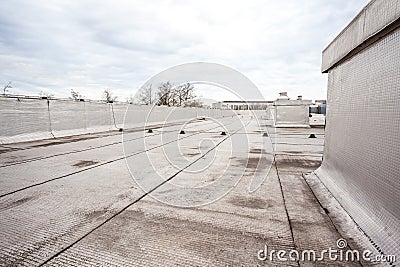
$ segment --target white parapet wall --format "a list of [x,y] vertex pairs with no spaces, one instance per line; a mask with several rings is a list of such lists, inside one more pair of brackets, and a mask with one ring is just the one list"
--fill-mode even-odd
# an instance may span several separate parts
[[208,109],[189,107],[185,108],[179,107],[175,108],[171,107],[157,106],[153,107],[119,103],[86,102],[67,100],[55,100],[6,97],[0,97],[0,144],[6,144],[75,135],[117,130],[121,128],[126,129],[149,127],[156,125],[190,120],[202,117],[217,118],[234,115],[235,111],[229,110]]
[[309,125],[312,127],[324,127],[325,125],[325,115],[323,114],[318,114],[312,113],[314,114],[310,114],[309,121]]
[[273,112],[274,126],[277,127],[291,128],[294,127],[310,127],[309,122],[309,108],[313,101],[309,100],[298,99],[296,100],[290,100],[286,92],[281,92],[279,98],[273,102]]
[[4,98],[0,98],[0,144],[5,143],[11,143],[15,140],[22,140],[20,141],[52,138],[51,131],[51,127],[49,117],[49,109],[47,101],[33,99]]
[[324,154],[323,163],[316,173],[321,180],[338,200],[373,243],[383,253],[400,257],[400,22],[400,0],[376,0],[368,4],[350,24],[323,52],[322,71],[328,73],[328,94]]

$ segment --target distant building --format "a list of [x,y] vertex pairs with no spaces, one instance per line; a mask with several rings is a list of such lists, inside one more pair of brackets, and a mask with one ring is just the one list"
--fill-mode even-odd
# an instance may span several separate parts
[[274,101],[259,100],[243,101],[224,101],[212,103],[211,108],[216,109],[243,110],[266,110],[266,119],[274,121],[274,127],[301,127],[320,126],[325,126],[326,100],[316,100],[314,105],[311,100],[303,100],[302,96],[298,96],[296,100],[290,100],[286,92],[281,92],[279,97]]
[[213,108],[211,109],[229,109],[228,105],[224,104],[221,102],[214,102],[216,103],[212,103],[211,107]]
[[321,114],[326,115],[326,100],[315,100],[315,104],[311,105],[310,106],[310,113],[317,114]]
[[309,123],[311,127],[316,127],[321,126],[321,127],[325,126],[326,106],[326,100],[315,100],[315,103],[309,106]]
[[244,110],[266,110],[268,106],[268,105],[272,105],[273,101],[257,100],[253,100],[251,101],[227,101],[217,102],[212,104],[212,108],[219,109]]

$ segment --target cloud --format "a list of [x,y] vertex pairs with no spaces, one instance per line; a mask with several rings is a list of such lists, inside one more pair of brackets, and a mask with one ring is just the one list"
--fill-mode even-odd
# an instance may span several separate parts
[[288,0],[284,1],[214,1],[210,0],[198,1],[168,0],[146,1],[142,0],[128,1],[74,1],[16,0],[0,2],[0,7],[4,14],[0,18],[0,57],[2,64],[0,83],[6,83],[12,79],[14,92],[36,94],[40,91],[49,91],[60,97],[68,97],[70,88],[75,88],[88,98],[99,99],[104,88],[110,88],[119,94],[121,100],[134,93],[147,79],[169,67],[189,62],[204,61],[224,64],[240,71],[257,84],[266,99],[274,99],[279,91],[288,91],[293,98],[300,94],[307,98],[326,98],[326,76],[320,73],[321,51],[361,9],[368,1],[351,0],[323,1],[319,0],[301,1]]

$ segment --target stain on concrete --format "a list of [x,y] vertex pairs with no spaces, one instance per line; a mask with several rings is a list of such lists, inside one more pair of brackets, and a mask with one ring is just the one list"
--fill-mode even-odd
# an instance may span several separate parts
[[[214,223],[207,222],[206,220],[198,221],[185,218],[172,217],[162,213],[156,215],[143,212],[139,210],[130,210],[128,209],[115,220],[113,225],[109,224],[104,228],[97,232],[96,239],[89,238],[83,241],[82,246],[96,242],[96,248],[99,252],[112,250],[112,254],[122,257],[126,257],[128,243],[132,252],[135,253],[132,257],[138,256],[148,252],[147,247],[155,247],[158,249],[157,254],[147,254],[148,260],[156,262],[158,257],[168,257],[165,262],[170,263],[169,257],[174,256],[173,251],[179,251],[179,256],[173,259],[176,265],[188,265],[201,266],[205,265],[214,266],[224,265],[225,266],[243,266],[243,262],[246,262],[246,266],[257,266],[258,261],[255,253],[266,244],[275,244],[274,240],[265,233],[257,233],[250,231],[228,227],[226,228]],[[194,264],[189,258],[194,255],[206,260],[201,264]]]
[[278,159],[276,160],[278,169],[279,168],[283,168],[283,169],[288,167],[295,168],[317,168],[321,165],[322,161],[320,160],[300,159],[294,159],[286,158],[284,159]]
[[255,170],[257,167],[259,163],[260,159],[260,157],[248,157],[250,158],[241,159],[237,159],[237,160],[240,164],[237,166],[244,166],[249,170]]
[[258,154],[266,154],[267,152],[266,153],[265,149],[252,148],[249,152],[251,153]]
[[270,208],[273,205],[268,204],[267,201],[264,200],[260,198],[252,197],[248,197],[238,196],[229,200],[228,202],[236,206],[245,207],[245,208],[260,209]]
[[94,219],[96,219],[103,215],[107,212],[107,210],[105,207],[104,209],[93,211],[91,211],[83,213],[83,214],[85,217],[85,219],[90,221]]
[[37,198],[34,196],[28,196],[30,197],[25,197],[11,202],[7,204],[6,203],[4,208],[7,209],[14,208],[19,206],[31,200]]
[[11,149],[7,148],[0,148],[0,154],[5,153],[12,151]]
[[234,157],[230,158],[233,159],[237,162],[237,164],[231,163],[231,166],[242,168],[244,167],[244,175],[251,175],[260,169],[258,168],[260,160],[261,160],[261,156],[259,157],[255,157],[243,158],[239,159]]
[[201,155],[201,153],[186,153],[183,155],[192,157]]
[[248,169],[255,170],[258,166],[260,159],[259,157],[249,157],[247,163],[246,168]]
[[282,151],[282,153],[295,154],[303,154],[306,152],[302,151]]
[[10,164],[13,164],[26,160],[26,156],[16,155],[7,155],[9,156],[4,156],[4,161],[2,165],[1,166],[1,167],[6,166]]
[[60,141],[50,141],[48,142],[44,142],[39,144],[31,145],[30,148],[46,147],[62,144],[64,143]]
[[119,132],[112,131],[108,132],[109,131],[105,132],[100,132],[96,133],[70,136],[61,137],[54,139],[47,139],[36,141],[34,141],[22,142],[30,145],[27,148],[45,147],[63,144],[79,142],[80,141],[84,141],[93,139],[105,137],[119,134]]
[[98,161],[86,160],[82,160],[78,162],[72,165],[72,166],[80,168],[91,166],[99,163]]

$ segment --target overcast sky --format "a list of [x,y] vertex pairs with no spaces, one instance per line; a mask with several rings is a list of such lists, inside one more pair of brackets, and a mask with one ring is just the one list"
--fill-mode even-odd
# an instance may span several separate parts
[[[306,0],[256,0],[234,1],[209,0],[141,1],[34,0],[17,1],[12,0],[0,2],[0,50],[1,66],[0,81],[2,87],[13,80],[11,92],[16,93],[36,95],[41,91],[51,93],[58,97],[69,97],[71,88],[75,88],[88,98],[99,99],[103,90],[108,87],[122,100],[136,92],[150,77],[172,66],[189,62],[203,61],[223,64],[241,72],[256,84],[266,99],[275,99],[280,91],[287,91],[293,99],[299,94],[308,99],[326,99],[327,75],[320,74],[321,52],[366,4],[368,0]],[[203,87],[200,93],[203,97],[223,99],[225,94]]]

